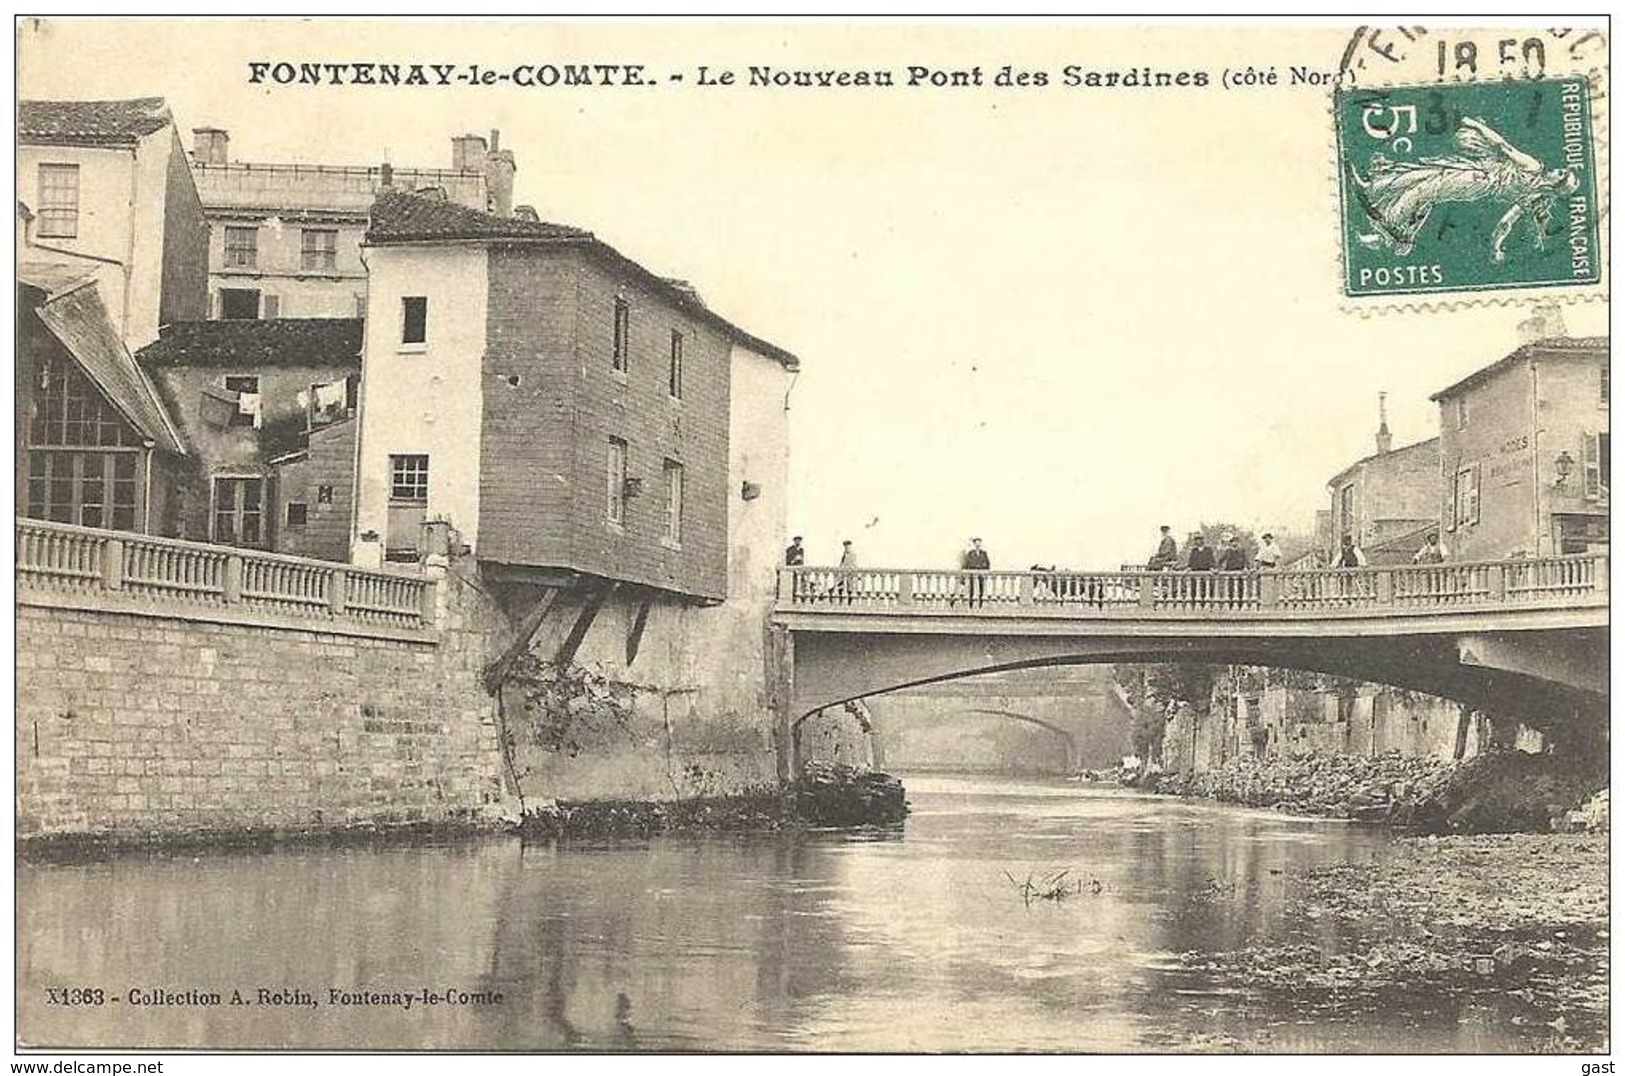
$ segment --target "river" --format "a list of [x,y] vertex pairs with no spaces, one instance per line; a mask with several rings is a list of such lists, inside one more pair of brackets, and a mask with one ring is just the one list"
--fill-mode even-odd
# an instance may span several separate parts
[[[1288,1004],[1208,980],[1180,955],[1299,940],[1337,948],[1336,928],[1290,915],[1292,889],[1308,866],[1369,863],[1389,851],[1385,835],[1341,824],[1050,781],[929,776],[908,780],[914,812],[900,832],[679,836],[560,845],[511,838],[177,853],[124,853],[69,862],[22,862],[17,871],[20,1042],[43,1046],[569,1050],[984,1050],[1145,1052],[1240,1049],[1274,1051],[1495,1051],[1524,1049],[1495,1008],[1456,1002],[1309,1020]],[[1084,886],[1066,899],[1024,902],[1016,881],[1063,869]],[[101,1004],[53,1004],[49,988],[102,990]]]

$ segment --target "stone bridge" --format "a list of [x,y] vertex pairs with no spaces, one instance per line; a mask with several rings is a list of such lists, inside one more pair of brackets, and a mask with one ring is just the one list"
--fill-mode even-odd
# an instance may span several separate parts
[[1605,721],[1608,692],[1608,602],[1606,554],[1585,554],[1439,565],[1268,572],[1015,572],[799,567],[781,569],[775,623],[782,632],[789,680],[782,690],[785,724],[844,701],[996,670],[1090,663],[1183,661],[1302,669],[1392,685],[1451,699],[1471,708],[1515,715],[1535,725],[1580,714]]

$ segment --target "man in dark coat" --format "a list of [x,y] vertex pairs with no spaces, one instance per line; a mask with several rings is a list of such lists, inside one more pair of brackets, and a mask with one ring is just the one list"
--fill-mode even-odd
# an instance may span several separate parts
[[1154,571],[1168,570],[1176,566],[1178,562],[1177,543],[1171,534],[1171,527],[1163,524],[1160,528],[1160,538],[1157,550],[1148,563],[1148,569]]
[[1249,568],[1247,556],[1236,535],[1227,533],[1220,555],[1219,568],[1224,571],[1245,571]]
[[803,540],[802,536],[795,536],[790,544],[786,549],[784,555],[784,565],[789,566],[802,566],[805,562],[805,551],[803,545]]
[[[989,554],[983,549],[981,538],[971,538],[971,547],[962,555],[962,570],[974,572],[987,571],[991,568]],[[972,606],[981,606],[983,599],[985,580],[978,576],[969,577],[969,601]]]
[[1205,536],[1196,533],[1192,538],[1187,557],[1187,570],[1194,571],[1212,571],[1216,569],[1216,562],[1214,552],[1206,543]]

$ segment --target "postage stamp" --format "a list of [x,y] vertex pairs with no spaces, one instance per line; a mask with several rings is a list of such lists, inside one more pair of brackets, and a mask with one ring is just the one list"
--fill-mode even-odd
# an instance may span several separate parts
[[1351,90],[1339,94],[1335,105],[1345,294],[1351,297],[1590,285],[1601,281],[1593,136],[1587,79],[1571,77]]

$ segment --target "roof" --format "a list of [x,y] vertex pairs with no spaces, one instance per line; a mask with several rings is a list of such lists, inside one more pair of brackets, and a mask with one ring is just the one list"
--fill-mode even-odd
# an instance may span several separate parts
[[1352,471],[1363,465],[1379,459],[1387,460],[1402,454],[1425,448],[1437,450],[1440,439],[1436,436],[1418,442],[1366,456],[1346,466],[1328,480],[1328,486],[1335,485],[1337,481]]
[[440,199],[393,191],[381,192],[373,205],[366,242],[376,245],[392,243],[469,239],[533,239],[592,242],[594,238],[591,232],[569,226],[514,217],[499,217]]
[[17,278],[20,284],[34,287],[50,296],[60,295],[76,287],[94,280],[96,270],[85,266],[59,262],[23,262],[18,265]]
[[122,100],[94,101],[19,101],[17,133],[19,141],[25,143],[103,145],[129,145],[171,123],[172,117],[162,96]]
[[1429,400],[1436,401],[1446,398],[1492,377],[1509,367],[1534,358],[1545,356],[1566,356],[1584,352],[1608,352],[1609,336],[1596,337],[1550,337],[1525,344],[1501,359],[1470,374],[1464,378],[1431,395]]
[[584,229],[549,222],[496,216],[439,199],[386,190],[374,202],[364,243],[375,246],[448,242],[491,242],[580,246],[634,274],[677,307],[716,328],[741,345],[781,363],[787,370],[798,370],[801,362],[795,355],[748,332],[711,310],[700,298],[697,290],[689,282],[659,276]]
[[228,366],[244,368],[275,366],[342,366],[359,370],[364,321],[357,318],[290,318],[262,320],[222,320],[178,322],[160,327],[160,338],[137,352],[136,359],[145,368],[188,366]]
[[98,388],[132,425],[160,448],[178,455],[186,454],[179,437],[150,380],[136,364],[113,327],[96,288],[75,287],[63,293],[48,297],[35,309],[38,317],[72,354]]

